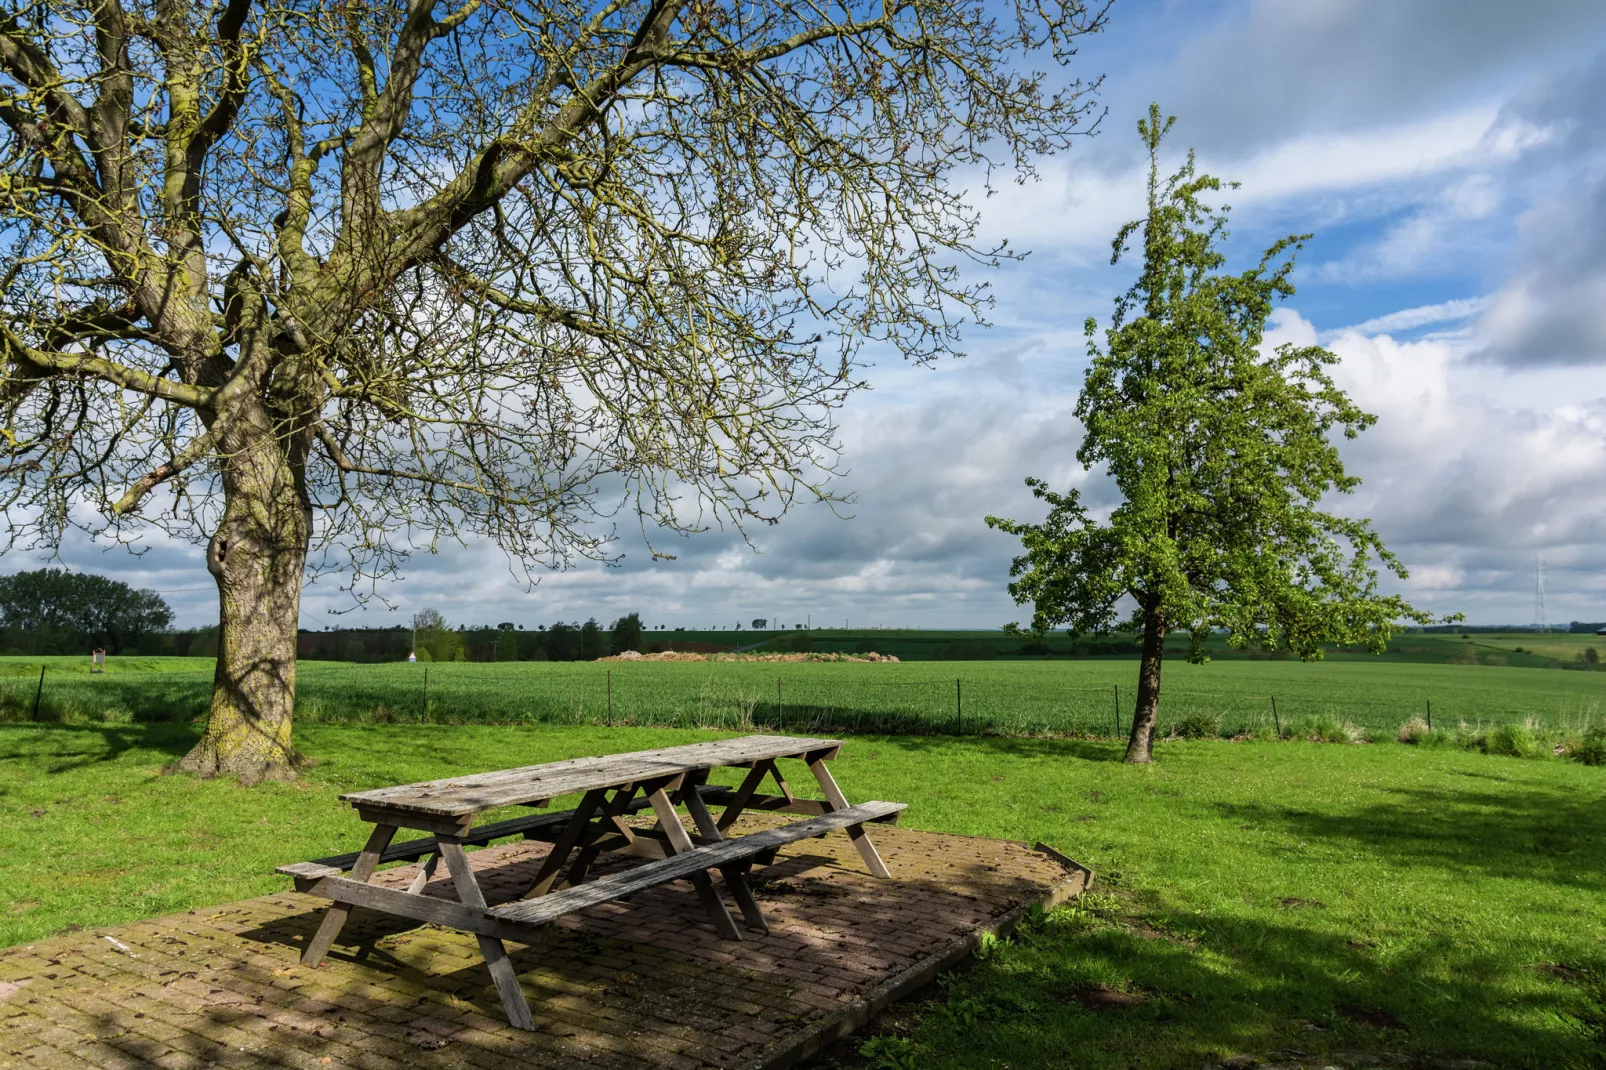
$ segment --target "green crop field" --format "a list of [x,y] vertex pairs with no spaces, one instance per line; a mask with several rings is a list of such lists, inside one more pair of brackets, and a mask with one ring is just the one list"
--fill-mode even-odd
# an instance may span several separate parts
[[[1129,659],[1038,659],[961,662],[924,661],[894,664],[706,662],[353,664],[303,661],[299,668],[298,716],[303,723],[508,723],[641,725],[742,730],[757,726],[801,731],[1114,735],[1130,718],[1137,665]],[[1194,713],[1218,718],[1225,735],[1321,720],[1346,722],[1375,733],[1391,733],[1408,717],[1429,715],[1440,729],[1533,720],[1549,729],[1574,732],[1606,719],[1606,673],[1481,664],[1451,664],[1341,656],[1319,662],[1219,660],[1203,665],[1167,662],[1162,700],[1162,726]],[[119,723],[189,721],[205,713],[213,665],[209,659],[114,659],[105,675],[90,675],[86,658],[0,658],[0,719],[30,720],[37,697],[40,720]],[[1551,636],[1552,643],[1592,637]]]

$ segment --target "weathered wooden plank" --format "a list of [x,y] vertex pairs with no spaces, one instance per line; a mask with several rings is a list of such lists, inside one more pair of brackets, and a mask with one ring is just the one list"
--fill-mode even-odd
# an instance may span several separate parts
[[[767,922],[746,878],[747,862],[726,864],[719,868],[726,885],[739,907],[749,928],[761,932],[768,932]],[[720,842],[724,838],[701,793],[694,789],[682,792],[680,796],[700,834],[707,841]]]
[[[336,903],[329,908],[318,929],[309,941],[301,960],[304,966],[317,967],[342,929],[349,914],[349,907]],[[351,879],[357,883],[366,883],[376,870],[383,851],[389,844],[397,829],[390,825],[381,824],[374,827],[362,852],[352,868]]]
[[907,808],[903,803],[873,801],[776,828],[693,848],[693,850],[534,899],[524,900],[491,908],[489,916],[499,919],[537,924],[633,894],[641,890],[725,864],[739,861],[785,845],[852,825],[867,822]]
[[[727,939],[740,941],[742,937],[706,871],[699,869],[688,874],[711,921],[720,935]],[[681,821],[673,803],[664,789],[652,792],[649,797],[659,821],[658,827],[668,836],[669,848],[676,856],[697,851]]]
[[[864,829],[861,822],[846,826],[850,838],[873,876],[890,880],[890,874]],[[835,811],[849,809],[845,798],[826,765],[827,757],[821,754],[810,761],[809,766],[828,802]]]
[[603,787],[614,787],[636,780],[719,765],[743,764],[775,757],[799,757],[813,753],[830,752],[841,746],[840,741],[780,736],[756,735],[732,739],[606,756],[597,756],[346,794],[340,797],[354,805],[450,817]]
[[[518,979],[500,939],[476,932],[478,946],[486,961],[510,1024],[519,1029],[534,1031],[534,1020]],[[440,854],[446,860],[461,904],[483,916],[486,902],[461,843],[442,836],[440,844]]]
[[300,891],[351,906],[359,906],[389,914],[478,934],[513,940],[530,945],[538,944],[544,936],[541,928],[489,917],[485,912],[466,907],[460,903],[427,895],[414,894],[384,885],[359,883],[344,877],[326,877],[305,884]]
[[574,847],[586,832],[592,815],[606,802],[606,789],[594,789],[587,792],[562,830],[524,895],[541,895],[547,892]]
[[[523,834],[550,826],[562,826],[574,812],[566,810],[548,813],[528,815],[473,827],[459,839],[466,846],[482,846],[496,839]],[[398,861],[413,861],[436,852],[438,845],[434,836],[391,844],[384,850],[380,865]],[[316,864],[335,867],[342,871],[350,869],[362,852],[352,852],[345,854],[331,856],[296,865]],[[277,872],[289,872],[286,867],[280,867]]]

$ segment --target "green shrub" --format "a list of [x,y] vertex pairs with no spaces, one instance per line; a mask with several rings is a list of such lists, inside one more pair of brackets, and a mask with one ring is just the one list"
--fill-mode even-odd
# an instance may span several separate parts
[[1328,715],[1322,715],[1290,728],[1291,737],[1305,739],[1312,742],[1333,743],[1348,743],[1360,741],[1365,738],[1362,732],[1352,724]]
[[1219,738],[1221,730],[1221,719],[1219,715],[1202,711],[1189,711],[1173,721],[1169,727],[1169,734],[1174,737],[1184,739]]
[[1482,748],[1487,754],[1524,758],[1536,758],[1545,756],[1546,749],[1536,736],[1532,728],[1528,725],[1508,722],[1496,726],[1483,735]]
[[1577,739],[1568,745],[1567,752],[1569,757],[1584,764],[1593,766],[1606,765],[1606,724],[1588,729]]

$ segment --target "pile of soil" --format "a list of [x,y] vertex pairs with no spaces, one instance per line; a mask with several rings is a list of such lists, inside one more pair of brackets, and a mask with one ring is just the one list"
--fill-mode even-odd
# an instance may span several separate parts
[[898,657],[870,652],[863,655],[855,655],[835,653],[752,653],[746,654],[728,653],[708,654],[674,651],[645,654],[633,651],[628,651],[596,660],[606,662],[631,661],[686,662],[690,661],[753,662],[832,662],[899,663]]

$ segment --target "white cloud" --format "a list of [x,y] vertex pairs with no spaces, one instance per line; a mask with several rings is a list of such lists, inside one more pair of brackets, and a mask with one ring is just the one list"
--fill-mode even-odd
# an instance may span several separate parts
[[1460,299],[1402,310],[1377,317],[1331,332],[1326,332],[1325,337],[1332,337],[1342,333],[1353,333],[1368,335],[1410,330],[1432,324],[1451,322],[1468,318],[1480,312],[1487,302],[1484,297],[1465,299]]
[[[1364,409],[1378,415],[1377,425],[1343,448],[1348,468],[1364,480],[1356,495],[1339,497],[1332,505],[1346,514],[1371,517],[1382,536],[1413,571],[1405,593],[1436,612],[1465,611],[1474,619],[1519,622],[1533,555],[1543,553],[1556,576],[1554,616],[1593,620],[1606,596],[1606,578],[1599,569],[1598,549],[1606,534],[1606,512],[1600,492],[1600,474],[1606,470],[1606,371],[1570,379],[1570,389],[1521,387],[1523,376],[1471,362],[1465,348],[1442,340],[1398,341],[1389,335],[1349,330],[1328,343],[1341,360],[1334,377]],[[1286,312],[1269,341],[1306,342],[1315,336],[1309,322]]]

